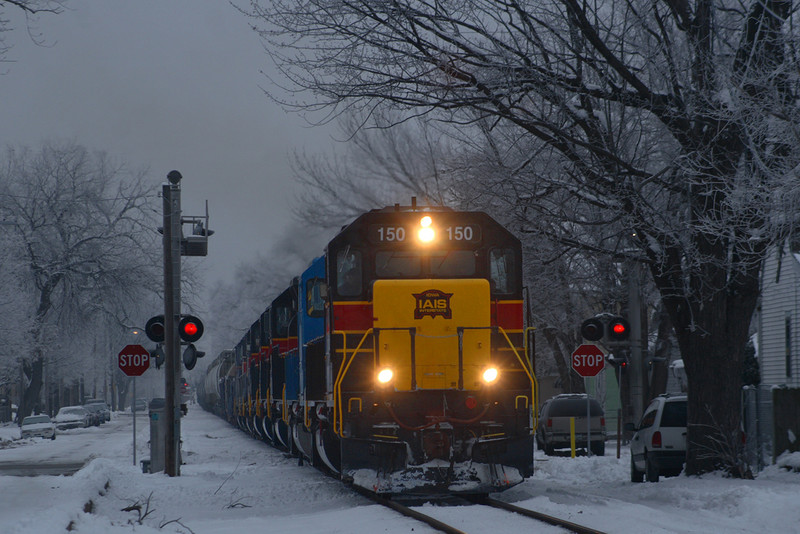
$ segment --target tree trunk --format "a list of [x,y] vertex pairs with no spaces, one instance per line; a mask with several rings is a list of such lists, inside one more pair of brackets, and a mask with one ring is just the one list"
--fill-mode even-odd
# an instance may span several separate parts
[[30,382],[23,392],[18,412],[18,420],[20,424],[23,418],[31,414],[35,408],[41,409],[40,402],[40,397],[43,381],[43,375],[44,361],[41,356],[33,360],[32,364],[23,364],[24,373]]
[[737,447],[740,436],[740,414],[741,374],[750,321],[758,298],[758,279],[754,274],[739,284],[732,284],[704,298],[697,298],[687,305],[687,300],[665,295],[664,301],[672,319],[686,370],[689,391],[686,474],[693,475],[731,467],[724,462]]

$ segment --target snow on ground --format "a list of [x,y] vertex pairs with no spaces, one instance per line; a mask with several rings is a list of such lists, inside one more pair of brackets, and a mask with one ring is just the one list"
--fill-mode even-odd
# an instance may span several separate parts
[[[115,414],[112,422],[97,428],[61,432],[56,440],[19,440],[16,426],[0,427],[0,464],[15,461],[43,462],[89,460],[86,466],[72,476],[0,477],[0,530],[3,534],[74,532],[88,534],[113,533],[182,533],[211,534],[234,532],[370,533],[435,533],[431,528],[372,503],[338,482],[253,439],[195,406],[182,421],[184,463],[180,477],[171,478],[161,474],[143,474],[132,458],[132,417],[128,414]],[[736,480],[714,474],[698,477],[663,478],[658,484],[632,484],[629,478],[629,451],[624,447],[618,460],[611,445],[605,457],[546,457],[537,452],[534,477],[498,496],[507,501],[611,533],[800,533],[800,474],[777,466],[769,467],[753,480]],[[532,520],[459,506],[443,506],[427,503],[418,508],[469,533],[533,530]],[[137,454],[140,459],[148,456],[149,423],[146,417],[137,418]],[[782,460],[800,465],[800,453]],[[564,532],[551,526],[543,532]]]

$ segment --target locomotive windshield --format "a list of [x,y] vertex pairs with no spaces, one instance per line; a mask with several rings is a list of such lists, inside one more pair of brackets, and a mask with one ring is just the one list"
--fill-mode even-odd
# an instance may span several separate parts
[[426,252],[402,250],[384,250],[376,252],[376,261],[375,270],[378,278],[404,278],[431,277],[467,277],[474,276],[476,272],[476,256],[474,251],[468,250],[442,250]]

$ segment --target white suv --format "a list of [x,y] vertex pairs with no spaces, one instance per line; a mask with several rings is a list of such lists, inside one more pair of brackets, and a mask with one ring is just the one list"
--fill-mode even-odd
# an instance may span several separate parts
[[680,473],[685,462],[686,450],[687,396],[683,395],[674,396],[662,395],[653,400],[646,409],[638,426],[626,425],[626,429],[636,431],[632,438],[630,447],[631,455],[631,482],[643,482],[645,475],[649,482],[658,482],[660,474],[676,475]]

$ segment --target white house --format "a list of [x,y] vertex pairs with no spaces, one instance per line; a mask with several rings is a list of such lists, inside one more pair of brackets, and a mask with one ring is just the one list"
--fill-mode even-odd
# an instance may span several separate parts
[[787,244],[781,253],[775,252],[766,259],[762,275],[761,312],[758,317],[758,355],[762,384],[796,388],[800,387],[800,253],[796,249],[793,253]]

